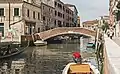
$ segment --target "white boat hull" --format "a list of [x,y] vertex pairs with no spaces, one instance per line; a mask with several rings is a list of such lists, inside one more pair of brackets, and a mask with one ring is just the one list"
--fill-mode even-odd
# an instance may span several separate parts
[[37,41],[33,43],[37,46],[42,46],[47,45],[47,42],[37,40]]
[[[75,63],[69,63],[69,65],[68,63],[64,69],[63,68],[62,74],[68,74],[68,71],[70,67],[70,65],[77,64]],[[90,68],[93,70],[94,74],[100,74],[100,73],[97,68],[93,65],[92,65],[89,63],[82,63],[85,64],[89,64]]]

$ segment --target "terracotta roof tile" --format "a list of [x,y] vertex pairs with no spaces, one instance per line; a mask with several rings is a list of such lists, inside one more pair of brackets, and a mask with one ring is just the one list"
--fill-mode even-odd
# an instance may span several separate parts
[[86,21],[81,24],[87,25],[90,24],[88,25],[93,25],[98,23],[100,21],[96,20],[92,20],[94,21]]

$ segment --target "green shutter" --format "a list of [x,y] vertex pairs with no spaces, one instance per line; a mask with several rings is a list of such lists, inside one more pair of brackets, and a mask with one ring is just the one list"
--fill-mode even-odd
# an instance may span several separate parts
[[19,8],[14,8],[14,16],[19,16]]
[[0,16],[4,16],[4,8],[0,8]]

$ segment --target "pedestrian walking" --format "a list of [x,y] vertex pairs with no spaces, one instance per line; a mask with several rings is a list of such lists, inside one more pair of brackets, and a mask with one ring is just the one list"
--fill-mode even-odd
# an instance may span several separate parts
[[113,36],[113,32],[111,31],[110,31],[110,38],[111,40]]
[[107,33],[108,37],[110,36],[110,32],[109,29]]

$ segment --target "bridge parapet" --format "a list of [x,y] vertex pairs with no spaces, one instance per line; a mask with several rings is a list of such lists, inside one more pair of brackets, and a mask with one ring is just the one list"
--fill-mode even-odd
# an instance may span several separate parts
[[118,45],[112,40],[106,36],[105,37],[105,44],[104,57],[105,57],[104,60],[104,74],[120,74],[120,46]]
[[95,36],[96,34],[96,32],[85,28],[77,27],[60,27],[56,28],[46,31],[40,33],[36,33],[40,36],[41,39],[45,40],[52,37],[59,35],[65,34],[69,34],[70,32],[70,31],[74,33],[82,34],[88,36]]

